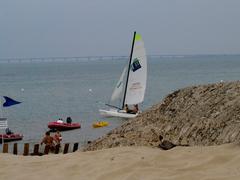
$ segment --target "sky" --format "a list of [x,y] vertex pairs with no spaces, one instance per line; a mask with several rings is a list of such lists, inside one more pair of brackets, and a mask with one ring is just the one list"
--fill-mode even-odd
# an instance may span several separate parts
[[130,51],[133,32],[136,31],[141,34],[144,41],[147,54],[171,55],[192,54],[240,54],[240,0],[12,0],[0,0],[0,58],[58,57],[67,57],[96,56],[129,55]]

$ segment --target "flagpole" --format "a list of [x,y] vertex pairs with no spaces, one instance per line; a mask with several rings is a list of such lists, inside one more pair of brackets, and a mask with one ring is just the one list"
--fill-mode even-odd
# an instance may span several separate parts
[[[3,110],[1,101],[1,97],[0,99],[0,118],[3,118]],[[2,133],[2,148],[4,143],[4,137],[3,139],[4,133]]]
[[1,101],[1,97],[0,99],[0,107],[1,105],[0,110],[0,117],[4,118],[3,117],[3,110]]

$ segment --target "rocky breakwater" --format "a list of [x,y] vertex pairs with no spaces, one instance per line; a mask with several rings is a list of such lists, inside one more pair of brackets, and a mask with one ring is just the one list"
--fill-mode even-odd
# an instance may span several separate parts
[[84,150],[94,150],[122,146],[131,146],[135,145],[140,146],[157,146],[159,143],[159,135],[162,135],[166,139],[176,144],[192,145],[216,145],[220,144],[240,141],[240,81],[235,82],[229,82],[189,87],[176,91],[169,95],[160,103],[153,106],[135,118],[128,120],[118,128],[114,129],[104,136],[92,142],[85,147]]

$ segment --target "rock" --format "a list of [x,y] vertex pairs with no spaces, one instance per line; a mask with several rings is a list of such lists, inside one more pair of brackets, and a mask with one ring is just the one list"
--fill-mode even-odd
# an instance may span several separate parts
[[159,148],[163,149],[164,150],[168,150],[174,148],[172,147],[176,147],[177,146],[169,141],[165,140],[163,142],[159,144]]
[[164,150],[168,150],[174,148],[172,147],[176,147],[176,145],[169,141],[165,140],[163,140],[163,136],[161,135],[159,135],[159,139],[160,143],[158,147]]

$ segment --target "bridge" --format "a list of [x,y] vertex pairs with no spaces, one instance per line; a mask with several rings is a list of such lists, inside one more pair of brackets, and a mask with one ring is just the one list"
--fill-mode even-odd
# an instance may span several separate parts
[[[14,63],[31,62],[73,62],[84,61],[101,60],[126,60],[130,57],[128,56],[81,56],[79,57],[43,57],[25,58],[0,58],[0,63],[9,63],[16,62]],[[161,57],[161,55],[149,55],[148,58],[154,58]]]

